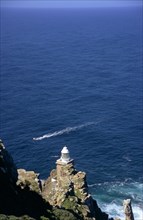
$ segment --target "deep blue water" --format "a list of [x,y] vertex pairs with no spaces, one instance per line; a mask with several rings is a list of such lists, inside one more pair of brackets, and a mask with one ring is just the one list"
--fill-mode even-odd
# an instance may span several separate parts
[[[55,162],[58,157],[63,146],[67,145],[70,151],[71,157],[75,159],[76,168],[86,172],[90,192],[109,213],[121,215],[122,200],[129,197],[133,200],[136,219],[141,220],[141,205],[143,200],[142,196],[143,166],[142,162],[143,148],[142,97],[142,35],[141,10],[137,8],[123,8],[117,9],[1,9],[1,103],[1,136],[7,148],[12,155],[18,168],[24,168],[28,170],[34,170],[41,174],[41,178],[46,178],[55,166]],[[41,136],[41,140],[32,140]],[[48,139],[42,136],[48,134]]]

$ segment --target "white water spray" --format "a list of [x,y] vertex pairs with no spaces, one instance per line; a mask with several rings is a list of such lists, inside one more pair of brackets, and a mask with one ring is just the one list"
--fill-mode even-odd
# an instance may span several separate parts
[[54,131],[56,132],[46,134],[42,136],[35,138],[32,139],[35,141],[37,141],[42,140],[46,138],[49,138],[57,136],[64,134],[67,134],[73,131],[75,131],[83,128],[88,126],[98,124],[99,122],[94,123],[96,122],[87,122],[89,123],[85,123],[77,126],[72,127],[68,127],[59,131]]

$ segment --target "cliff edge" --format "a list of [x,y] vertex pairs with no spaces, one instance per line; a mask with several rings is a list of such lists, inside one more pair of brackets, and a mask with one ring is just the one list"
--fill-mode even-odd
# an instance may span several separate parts
[[64,147],[61,152],[61,157],[60,159],[56,161],[56,169],[51,172],[50,176],[45,182],[43,186],[42,194],[43,198],[47,201],[53,206],[55,206],[69,210],[75,213],[78,217],[78,219],[93,220],[91,219],[102,220],[108,220],[108,215],[105,213],[101,211],[96,202],[88,192],[88,188],[86,178],[86,174],[85,172],[77,171],[74,167],[74,160],[70,158],[69,152],[67,148],[68,147]]
[[[69,152],[66,146],[61,152],[61,157],[56,162],[56,168],[51,171],[50,175],[47,180],[41,181],[38,174],[33,171],[27,171],[23,169],[17,169],[12,158],[6,149],[1,140],[0,141],[0,197],[1,201],[0,206],[0,220],[27,220],[33,219],[40,220],[108,220],[108,215],[100,210],[96,202],[88,192],[88,187],[86,179],[86,172],[77,171],[74,166],[74,160],[70,158]],[[130,202],[124,202],[124,207],[127,220],[133,220],[133,215]],[[130,205],[130,212],[127,213],[128,207]]]

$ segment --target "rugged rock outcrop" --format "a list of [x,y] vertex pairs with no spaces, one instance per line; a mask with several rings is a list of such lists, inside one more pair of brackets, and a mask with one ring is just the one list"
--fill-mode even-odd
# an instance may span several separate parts
[[18,176],[17,169],[11,156],[7,151],[5,148],[4,144],[3,143],[1,139],[0,141],[0,176],[1,184],[7,183],[7,185],[8,183],[10,188],[14,186],[15,186],[17,179]]
[[[14,163],[12,158],[5,148],[5,147],[0,139],[0,198],[1,202],[0,209],[0,213],[8,211],[7,210],[7,208],[8,204],[12,202],[11,198],[16,198],[16,196],[18,192],[18,190],[16,186],[17,177],[18,177],[17,169]],[[8,209],[10,210],[11,208],[9,207]]]
[[[27,219],[60,220],[67,219],[65,220],[87,219],[83,217],[90,215],[90,210],[88,206],[81,201],[85,201],[85,197],[87,193],[86,175],[82,172],[77,172],[72,163],[65,167],[61,172],[63,172],[63,176],[58,179],[60,187],[56,194],[52,194],[55,192],[53,187],[55,182],[56,170],[52,171],[50,177],[46,180],[44,186],[39,178],[39,174],[32,171],[27,171],[23,169],[17,169],[14,163],[12,158],[8,152],[3,145],[2,141],[0,141],[0,197],[1,201],[0,208],[0,219],[20,219]],[[71,183],[71,178],[73,178],[75,191]],[[49,205],[48,196],[49,195],[50,204]]]
[[[43,187],[42,194],[45,200],[49,202],[52,206],[57,206],[65,209],[70,210],[75,213],[78,217],[78,219],[82,219],[89,220],[93,219],[100,220],[106,220],[108,219],[108,215],[100,210],[96,202],[91,196],[88,192],[88,188],[86,178],[86,173],[84,172],[79,171],[79,173],[74,167],[74,162],[70,158],[68,159],[69,155],[67,156],[63,154],[60,159],[56,162],[57,166],[56,169],[51,172],[50,176],[45,182]],[[65,147],[65,154],[69,154],[69,153]],[[62,159],[62,157],[67,159],[66,160]]]
[[[35,219],[39,219],[41,215],[45,215],[48,216],[48,214],[47,210],[51,211],[53,209],[52,208],[47,201],[47,204],[37,191],[41,191],[35,187],[35,180],[33,181],[31,179],[37,175],[33,172],[30,173],[25,171],[18,171],[17,173],[17,169],[14,163],[12,158],[8,152],[5,148],[1,140],[0,141],[0,214],[3,214],[3,216],[0,215],[0,219],[7,219],[8,217],[4,218],[4,216],[12,215],[17,216],[23,216],[25,215],[33,217]],[[20,217],[24,219],[30,218],[28,217]],[[24,175],[21,174],[24,173]],[[20,175],[17,174],[19,173]]]
[[124,200],[123,203],[124,210],[125,216],[125,220],[134,220],[134,217],[131,204],[131,199],[126,199],[128,200]]
[[[48,179],[44,181],[41,181],[38,174],[33,171],[27,171],[23,169],[17,169],[14,163],[12,158],[5,148],[1,140],[0,141],[0,209],[0,219],[5,220],[35,220],[33,219],[40,220],[108,220],[108,215],[100,210],[96,202],[89,193],[86,178],[86,172],[77,171],[74,167],[74,161],[70,159],[68,149],[66,148],[63,149],[61,157],[56,163],[57,165],[55,170],[52,170]],[[124,200],[124,209],[126,217],[126,220],[134,220],[130,200]]]
[[21,189],[23,189],[27,187],[29,187],[29,190],[34,191],[40,194],[42,189],[42,187],[41,182],[39,178],[39,174],[38,174],[33,171],[27,171],[24,169],[18,169],[18,179],[16,183],[19,187],[20,186]]

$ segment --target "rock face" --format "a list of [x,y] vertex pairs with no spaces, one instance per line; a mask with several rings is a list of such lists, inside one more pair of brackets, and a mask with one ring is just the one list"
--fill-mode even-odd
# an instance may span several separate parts
[[[27,171],[23,169],[17,169],[14,163],[12,158],[3,145],[2,141],[0,141],[0,194],[2,203],[0,206],[0,214],[3,214],[3,218],[1,215],[0,217],[4,219],[4,215],[12,215],[19,216],[28,215],[29,220],[31,216],[34,219],[40,219],[40,216],[44,215],[44,219],[62,220],[70,220],[83,219],[88,220],[92,219],[101,220],[107,220],[108,216],[99,209],[96,203],[88,193],[88,189],[86,179],[86,174],[83,172],[78,172],[75,170],[73,161],[65,157],[66,163],[61,160],[57,161],[57,165],[56,170],[52,171],[49,178],[45,182],[43,186],[39,178],[39,174],[32,171]],[[24,219],[25,217],[21,217]]]
[[7,151],[4,146],[2,141],[0,138],[0,175],[1,185],[3,181],[3,183],[11,184],[10,185],[12,188],[16,183],[18,175],[17,170],[17,169],[11,156]]
[[[17,170],[12,158],[8,152],[5,148],[1,140],[0,142],[0,219],[40,219],[40,216],[44,215],[48,216],[52,215],[48,213],[47,210],[51,211],[53,209],[52,208],[47,201],[47,204],[40,195],[39,193],[40,191],[40,187],[38,190],[38,184],[36,185],[35,177],[38,175],[33,172],[27,172],[24,170]],[[21,218],[15,217],[7,217],[9,218],[5,217],[11,215],[18,216],[22,216]]]
[[[49,178],[45,181],[41,182],[38,174],[33,171],[27,171],[23,169],[17,169],[14,163],[12,158],[5,148],[1,140],[0,141],[0,219],[7,220],[7,219],[14,220],[21,220],[25,219],[30,220],[87,220],[108,220],[108,215],[100,210],[95,200],[91,196],[88,191],[88,188],[86,180],[86,172],[77,171],[74,167],[74,161],[70,158],[68,149],[65,147],[63,148],[61,157],[56,163],[56,169],[51,171]],[[124,200],[124,211],[126,216],[126,220],[134,220],[130,200]]]
[[125,200],[124,199],[123,204],[125,216],[125,220],[134,220],[134,216],[132,211],[131,200],[129,199]]
[[92,219],[101,220],[106,220],[108,219],[108,215],[104,213],[98,208],[97,204],[88,192],[88,188],[86,180],[86,174],[83,172],[79,171],[79,172],[75,170],[73,160],[66,161],[62,161],[62,159],[58,159],[56,163],[57,165],[56,169],[51,172],[50,177],[46,180],[44,185],[43,188],[42,194],[45,200],[49,202],[52,206],[56,206],[70,210],[78,215],[78,219],[84,219],[88,220]]
[[29,190],[34,191],[40,194],[42,189],[41,182],[39,178],[39,174],[38,174],[33,171],[27,171],[23,169],[18,169],[18,179],[16,184],[22,188],[20,189],[24,189],[25,187],[29,187]]
[[0,209],[0,214],[2,209],[4,213],[5,212],[9,209],[9,211],[11,210],[10,205],[7,209],[8,204],[12,202],[12,199],[10,198],[15,198],[17,194],[18,190],[16,186],[17,177],[18,177],[17,169],[14,163],[12,158],[5,148],[1,140],[0,141],[0,198],[1,202]]

